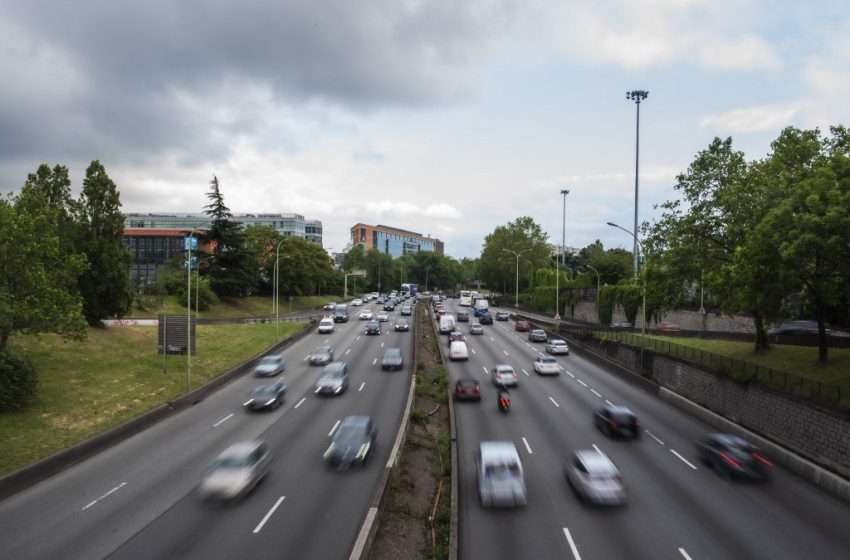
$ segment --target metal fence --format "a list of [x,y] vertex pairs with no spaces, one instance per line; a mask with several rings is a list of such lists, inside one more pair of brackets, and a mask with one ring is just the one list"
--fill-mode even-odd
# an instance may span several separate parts
[[[817,403],[846,410],[850,407],[850,383],[838,385],[830,384],[757,364],[706,351],[696,348],[663,340],[647,337],[644,348],[661,354],[665,354],[698,365],[706,366],[724,373],[736,380],[744,382],[756,382]],[[601,340],[614,340],[620,343],[639,348],[643,342],[640,334],[614,330],[592,330],[592,335]]]

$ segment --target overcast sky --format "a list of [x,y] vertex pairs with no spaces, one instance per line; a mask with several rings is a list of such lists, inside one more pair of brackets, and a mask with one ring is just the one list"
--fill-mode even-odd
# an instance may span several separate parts
[[213,174],[218,176],[225,201],[233,212],[296,213],[324,222],[324,246],[340,252],[349,241],[349,228],[357,222],[390,225],[443,239],[448,256],[478,257],[485,235],[520,216],[530,216],[559,244],[562,236],[562,189],[566,189],[566,244],[582,248],[598,239],[607,247],[631,248],[630,236],[605,224],[611,220],[631,230],[633,224],[636,105],[624,98],[626,90],[641,89],[651,92],[640,108],[640,221],[658,216],[652,207],[674,197],[675,178],[714,137],[728,137],[751,159],[762,158],[783,127],[814,128],[850,122],[850,3],[845,0],[648,0],[636,1],[552,0],[198,0],[94,1],[0,0],[0,193],[14,192],[40,163],[68,165],[77,195],[88,163],[98,158],[119,187],[125,212],[200,212]]

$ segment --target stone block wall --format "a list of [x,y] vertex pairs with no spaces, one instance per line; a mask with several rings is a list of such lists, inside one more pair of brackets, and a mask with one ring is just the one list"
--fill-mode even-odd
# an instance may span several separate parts
[[[650,319],[647,324],[647,328],[655,328],[663,321],[679,324],[683,330],[692,331],[701,331],[747,333],[755,333],[755,327],[752,317],[736,315],[735,316],[721,315],[713,312],[702,314],[697,311],[683,310],[675,310],[666,313],[659,321]],[[598,323],[598,317],[595,302],[577,302],[574,308],[575,312],[572,318],[591,323]],[[616,305],[611,316],[613,321],[627,321],[626,316],[621,306]],[[635,321],[635,327],[640,329],[642,321],[642,315],[639,309]]]
[[667,357],[654,355],[652,373],[653,380],[665,387],[744,427],[761,434],[802,455],[845,476],[850,478],[850,418],[845,414],[821,409],[804,401],[797,400],[759,385],[745,386]]

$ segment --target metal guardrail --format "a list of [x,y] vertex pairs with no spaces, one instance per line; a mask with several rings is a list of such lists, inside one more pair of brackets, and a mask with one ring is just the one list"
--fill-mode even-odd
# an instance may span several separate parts
[[[699,365],[707,366],[723,372],[736,380],[744,382],[756,382],[817,403],[845,410],[850,408],[850,384],[842,385],[830,384],[738,359],[667,341],[646,337],[644,348],[660,353],[665,354]],[[640,334],[616,330],[590,329],[590,333],[599,340],[614,340],[620,343],[640,348],[642,338]]]

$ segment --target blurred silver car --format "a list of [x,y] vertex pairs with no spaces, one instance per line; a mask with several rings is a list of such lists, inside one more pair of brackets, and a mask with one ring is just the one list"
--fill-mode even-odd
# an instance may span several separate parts
[[476,468],[481,506],[525,506],[527,502],[523,467],[515,445],[509,441],[485,441],[480,443]]
[[277,355],[270,355],[262,357],[255,367],[254,370],[254,375],[259,377],[268,376],[274,376],[283,372],[285,366],[284,357]]
[[596,504],[615,505],[625,503],[627,495],[625,486],[617,468],[611,460],[603,453],[594,449],[574,451],[566,466],[566,475],[570,485],[581,500]]
[[271,458],[267,444],[259,440],[235,443],[219,455],[213,464],[205,473],[198,488],[199,497],[207,501],[229,501],[239,499],[251,491],[262,479],[267,473]]

